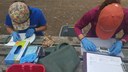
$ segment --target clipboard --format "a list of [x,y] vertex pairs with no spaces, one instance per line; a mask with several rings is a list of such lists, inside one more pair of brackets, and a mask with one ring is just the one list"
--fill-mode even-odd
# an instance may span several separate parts
[[121,57],[117,57],[105,55],[96,54],[92,53],[84,52],[83,55],[83,72],[125,72],[125,71],[122,60],[121,61]]

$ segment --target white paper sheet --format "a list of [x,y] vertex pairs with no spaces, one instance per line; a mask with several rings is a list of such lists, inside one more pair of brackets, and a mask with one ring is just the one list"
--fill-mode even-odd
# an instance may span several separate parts
[[90,53],[87,53],[87,72],[124,72],[121,64],[122,64],[121,58],[119,57],[115,57],[103,55],[94,54]]
[[[27,38],[26,39],[25,33],[21,33],[19,34],[21,38],[21,40],[29,41],[31,44],[35,39],[36,37],[34,33],[31,37]],[[6,44],[4,45],[10,46],[14,46],[15,44],[14,40],[13,42],[13,37],[11,37],[10,41]]]

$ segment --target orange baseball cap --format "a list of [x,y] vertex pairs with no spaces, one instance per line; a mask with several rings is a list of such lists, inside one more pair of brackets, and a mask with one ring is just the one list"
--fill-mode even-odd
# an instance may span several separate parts
[[106,7],[102,9],[100,14],[98,20],[96,28],[96,33],[99,38],[104,39],[102,40],[108,39],[112,37],[116,30],[120,25],[122,22],[124,15],[123,9],[121,5],[116,3],[113,3],[106,6]]

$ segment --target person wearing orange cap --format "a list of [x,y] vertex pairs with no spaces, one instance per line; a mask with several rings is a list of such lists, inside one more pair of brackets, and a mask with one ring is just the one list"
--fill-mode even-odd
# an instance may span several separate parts
[[43,13],[39,8],[35,8],[27,5],[25,2],[21,1],[15,1],[15,2],[11,4],[8,10],[8,13],[6,17],[5,24],[7,30],[11,35],[13,37],[13,41],[20,41],[21,39],[19,35],[19,33],[27,33],[25,34],[26,38],[28,38],[32,36],[34,34],[38,36],[42,36],[43,35],[43,31],[45,31],[47,27],[46,25],[46,21],[45,17]]
[[[105,0],[101,5],[96,7],[84,14],[82,18],[77,21],[74,27],[74,29],[76,33],[76,34],[81,41],[83,46],[84,47],[86,51],[95,51],[93,52],[97,51],[96,46],[95,44],[86,38],[87,37],[99,37],[101,39],[105,40],[111,38],[115,38],[115,35],[122,30],[123,30],[124,34],[123,37],[116,41],[111,47],[112,48],[109,48],[110,55],[118,55],[121,51],[123,44],[124,43],[128,41],[128,20],[127,22],[128,16],[128,9],[122,8],[122,6],[120,4],[120,0]],[[91,27],[86,36],[85,37],[82,33],[82,29],[88,25],[89,24],[91,24]]]

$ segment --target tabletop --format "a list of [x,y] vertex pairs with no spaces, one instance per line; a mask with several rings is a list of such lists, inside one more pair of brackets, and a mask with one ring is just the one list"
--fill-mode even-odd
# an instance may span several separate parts
[[[4,44],[6,43],[5,39],[9,36],[7,35],[0,35],[0,72],[6,72],[4,71],[8,68],[7,67],[4,63],[4,59],[11,49],[13,47],[9,46],[5,46]],[[79,55],[80,57],[81,53],[80,50],[81,52],[80,47],[80,42],[78,38],[76,37],[66,37],[52,36],[52,37],[54,40],[54,44],[57,44],[65,42],[70,44],[70,45],[74,46],[74,47]],[[126,43],[123,48],[122,51],[125,57],[121,60],[123,60],[124,63],[125,61],[125,63],[128,67],[128,44]],[[32,44],[33,45],[40,45],[41,46],[42,45],[43,37],[44,36],[37,36],[35,40]],[[82,72],[82,60],[76,70],[76,72]]]

